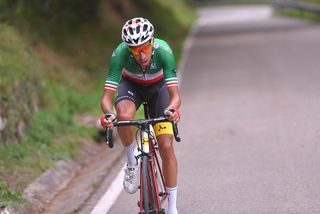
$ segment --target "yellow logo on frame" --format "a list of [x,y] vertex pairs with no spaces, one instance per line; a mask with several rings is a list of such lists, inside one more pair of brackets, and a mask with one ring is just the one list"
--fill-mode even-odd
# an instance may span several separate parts
[[142,145],[148,145],[149,143],[149,139],[146,137],[142,139]]

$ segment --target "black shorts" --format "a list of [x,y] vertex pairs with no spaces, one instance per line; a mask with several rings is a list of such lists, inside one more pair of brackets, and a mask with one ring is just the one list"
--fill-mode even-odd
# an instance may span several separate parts
[[165,108],[167,108],[169,104],[169,96],[167,88],[164,79],[163,79],[156,83],[149,86],[142,86],[135,83],[123,77],[122,78],[118,87],[118,93],[115,101],[115,105],[123,100],[129,100],[135,103],[136,109],[138,109],[143,102],[148,102],[148,107],[149,113],[151,118],[161,117],[164,113]]

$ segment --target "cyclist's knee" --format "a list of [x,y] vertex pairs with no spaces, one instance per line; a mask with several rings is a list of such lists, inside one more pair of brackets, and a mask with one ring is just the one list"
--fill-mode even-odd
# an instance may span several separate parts
[[173,136],[169,134],[162,134],[164,135],[159,135],[157,138],[159,145],[160,153],[162,158],[169,159],[173,157],[174,155],[173,138]]
[[122,100],[124,101],[120,101],[116,106],[116,108],[118,120],[129,120],[133,119],[134,115],[136,110],[135,105],[133,102],[126,100]]
[[173,149],[173,144],[171,139],[168,139],[164,140],[160,140],[159,142],[159,146],[162,151],[167,152],[171,152]]

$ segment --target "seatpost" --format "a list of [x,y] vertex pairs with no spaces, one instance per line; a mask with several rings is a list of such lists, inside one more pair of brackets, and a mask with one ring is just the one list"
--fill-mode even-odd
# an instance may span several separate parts
[[150,119],[149,116],[149,111],[147,102],[143,102],[144,114],[145,119]]

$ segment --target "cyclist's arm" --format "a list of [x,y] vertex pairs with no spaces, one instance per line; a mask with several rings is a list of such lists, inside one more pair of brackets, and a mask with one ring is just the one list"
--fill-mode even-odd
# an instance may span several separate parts
[[106,76],[105,84],[104,88],[105,88],[101,102],[101,107],[102,111],[106,114],[109,113],[114,113],[113,106],[113,101],[112,99],[119,84],[121,76],[122,67],[124,63],[123,60],[124,56],[123,58],[124,49],[126,49],[126,47],[122,42],[114,51],[112,54],[109,65],[107,77]]
[[179,110],[181,103],[180,93],[179,91],[177,74],[176,73],[176,68],[174,55],[169,45],[164,41],[160,41],[162,45],[161,46],[159,50],[159,55],[162,61],[163,65],[163,69],[166,83],[170,98],[168,109],[172,109]]
[[115,91],[114,90],[106,89],[105,90],[102,97],[101,104],[100,103],[101,108],[104,113],[105,114],[109,113],[113,113],[114,112],[113,108],[113,104],[112,100],[113,96],[115,93]]
[[172,108],[178,110],[180,107],[181,103],[181,99],[180,95],[179,88],[178,86],[170,86],[172,87],[168,87],[168,90],[170,99],[169,103],[168,108]]

